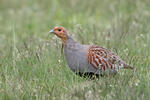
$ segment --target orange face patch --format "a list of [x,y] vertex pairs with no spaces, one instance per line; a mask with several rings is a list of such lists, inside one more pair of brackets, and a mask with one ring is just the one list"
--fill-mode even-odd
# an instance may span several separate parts
[[66,30],[62,27],[56,27],[54,29],[54,33],[60,38],[62,38],[60,39],[64,42],[62,43],[65,44],[67,39],[67,34],[68,34]]

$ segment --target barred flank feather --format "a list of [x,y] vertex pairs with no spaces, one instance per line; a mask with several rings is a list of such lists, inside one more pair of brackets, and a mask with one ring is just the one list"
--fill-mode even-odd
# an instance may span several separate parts
[[119,56],[114,55],[113,53],[102,47],[98,46],[90,46],[88,53],[88,63],[92,65],[93,68],[102,70],[106,71],[104,70],[114,70],[118,68],[120,69],[122,68],[126,68],[133,69],[133,67],[127,64],[123,61],[122,60]]

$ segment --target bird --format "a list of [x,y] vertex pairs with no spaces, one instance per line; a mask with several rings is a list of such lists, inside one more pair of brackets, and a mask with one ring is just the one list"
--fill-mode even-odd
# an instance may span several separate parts
[[93,45],[88,45],[82,44],[75,40],[68,30],[61,26],[58,26],[56,27],[50,31],[48,31],[52,34],[54,34],[62,40],[62,42],[64,53],[65,58],[68,65],[71,70],[81,76],[85,76],[84,77],[89,75],[90,77],[94,75],[97,76],[105,75],[105,74],[109,73],[110,75],[115,74],[121,69],[133,69],[135,68],[131,66],[124,61],[117,55],[110,50],[107,49],[101,46]]

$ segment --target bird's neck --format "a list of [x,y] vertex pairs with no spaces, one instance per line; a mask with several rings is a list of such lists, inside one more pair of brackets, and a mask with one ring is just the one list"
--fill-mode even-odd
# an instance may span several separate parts
[[67,39],[61,39],[62,41],[63,46],[65,47],[67,43]]
[[75,48],[81,46],[79,45],[83,45],[81,44],[74,39],[73,39],[71,35],[70,37],[68,37],[66,41],[63,42],[64,47],[67,48]]

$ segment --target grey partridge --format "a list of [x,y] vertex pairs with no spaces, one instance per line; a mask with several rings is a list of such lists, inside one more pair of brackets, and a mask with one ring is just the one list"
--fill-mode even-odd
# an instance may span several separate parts
[[85,45],[81,44],[75,40],[73,38],[69,32],[63,27],[55,27],[54,29],[49,32],[54,34],[61,39],[64,47],[64,52],[67,63],[71,70],[76,73],[79,72],[80,74],[85,73],[91,73],[97,75],[102,75],[106,73],[111,73],[109,74],[115,73],[121,69],[133,69],[133,67],[124,62],[122,59],[111,51],[103,47],[99,46],[89,45]]

